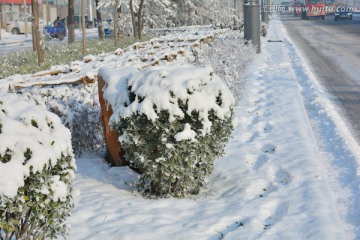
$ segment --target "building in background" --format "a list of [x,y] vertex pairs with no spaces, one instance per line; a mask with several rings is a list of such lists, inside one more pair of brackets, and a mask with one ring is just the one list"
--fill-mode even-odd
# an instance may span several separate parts
[[[25,0],[26,5],[24,4],[24,0],[0,0],[0,13],[3,23],[10,21],[19,20],[25,16],[32,15],[31,10],[31,4],[32,0]],[[68,13],[68,0],[38,0],[39,4],[39,16],[43,19],[49,23],[54,21],[58,17],[63,18],[67,17]],[[86,16],[85,14],[86,19],[92,19],[96,16],[95,13],[95,0],[86,0]],[[75,16],[81,16],[81,1],[75,1]]]

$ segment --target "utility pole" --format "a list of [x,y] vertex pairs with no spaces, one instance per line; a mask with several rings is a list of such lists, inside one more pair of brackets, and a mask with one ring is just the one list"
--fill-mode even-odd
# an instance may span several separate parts
[[251,41],[253,45],[255,45],[257,49],[257,53],[261,53],[260,38],[260,9],[259,0],[248,0],[244,2],[244,38],[249,41]]

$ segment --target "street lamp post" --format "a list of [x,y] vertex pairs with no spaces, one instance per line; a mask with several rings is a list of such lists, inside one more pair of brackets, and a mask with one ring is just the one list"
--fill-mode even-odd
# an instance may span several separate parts
[[244,2],[244,38],[249,41],[253,43],[252,44],[256,46],[257,52],[258,53],[262,52],[261,51],[260,40],[260,9],[259,0],[248,0]]

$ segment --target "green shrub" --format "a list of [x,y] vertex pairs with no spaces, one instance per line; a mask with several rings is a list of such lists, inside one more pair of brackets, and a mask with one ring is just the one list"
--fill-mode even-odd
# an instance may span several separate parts
[[[108,75],[111,81],[107,81],[109,92],[105,88],[104,95],[115,110],[112,119],[112,127],[119,135],[126,160],[135,168],[139,169],[142,173],[138,188],[146,194],[163,197],[183,197],[189,194],[197,194],[204,183],[205,177],[212,172],[214,159],[222,155],[224,151],[224,147],[233,129],[232,121],[234,100],[230,91],[222,81],[212,73],[212,69],[195,67],[187,64],[180,64],[176,63],[152,68],[139,72],[130,72],[129,76],[118,77],[120,82],[116,81],[116,77],[130,69],[123,69],[113,73],[114,77]],[[110,91],[116,87],[124,87],[118,93],[118,97],[111,96]]]
[[20,101],[15,94],[0,94],[0,140],[1,144],[0,151],[0,239],[37,239],[54,238],[58,235],[64,235],[67,229],[65,221],[73,207],[73,192],[72,183],[74,176],[75,164],[71,147],[69,130],[64,127],[57,116],[28,101]]

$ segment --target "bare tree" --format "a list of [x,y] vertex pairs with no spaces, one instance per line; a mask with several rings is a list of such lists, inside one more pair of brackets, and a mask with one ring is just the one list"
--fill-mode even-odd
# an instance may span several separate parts
[[0,41],[2,38],[1,32],[2,26],[2,12],[0,12]]
[[[23,0],[24,13],[25,17],[25,22],[24,20],[25,26],[25,34],[27,38],[28,36],[28,19],[27,12],[26,8],[27,8],[26,4],[26,0]],[[1,25],[0,27],[1,29]]]
[[[132,23],[133,27],[134,37],[139,39],[140,40],[141,40],[143,27],[142,21],[143,21],[142,17],[142,13],[143,7],[145,0],[140,0],[140,2],[138,10],[136,14],[135,13],[133,5],[133,0],[130,0],[129,5],[131,15]],[[136,19],[136,15],[137,17],[137,22]]]
[[75,42],[75,26],[74,11],[74,7],[75,1],[73,0],[69,0],[68,11],[68,22],[67,20],[68,28],[68,43],[70,44]]
[[145,0],[141,0],[140,3],[137,16],[138,16],[138,37],[140,41],[142,37],[143,23],[142,15],[143,5]]
[[118,10],[119,0],[115,0],[115,4],[114,19],[114,31],[115,43],[115,47],[119,46],[118,45],[119,36],[118,32],[119,32],[118,24],[119,18],[119,14]]
[[50,0],[46,0],[46,19],[47,25],[49,25],[50,19],[50,12],[49,5],[48,1]]
[[96,9],[96,13],[98,26],[98,33],[99,39],[104,39],[104,35],[103,26],[102,18],[100,10],[98,8],[99,4],[99,0],[95,0]]
[[82,8],[81,6],[82,14],[82,28],[83,44],[83,53],[84,55],[87,54],[86,39],[86,33],[85,16],[85,10],[86,6],[85,4],[85,0],[82,0]]
[[133,4],[133,0],[130,0],[129,5],[129,7],[131,15],[133,30],[134,37],[136,38],[138,37],[138,33],[137,29],[136,24],[135,14]]
[[44,61],[44,54],[40,44],[40,40],[39,21],[39,15],[38,4],[38,0],[32,0],[32,5],[33,17],[34,17],[32,26],[33,32],[33,46],[36,46],[36,50],[38,57],[38,65],[41,66],[41,65]]

